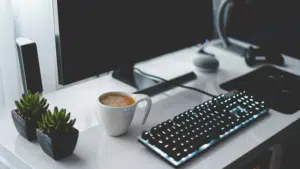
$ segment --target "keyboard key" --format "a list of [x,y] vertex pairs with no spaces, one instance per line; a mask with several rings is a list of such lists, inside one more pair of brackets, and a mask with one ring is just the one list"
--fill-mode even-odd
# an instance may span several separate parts
[[162,130],[161,133],[161,134],[164,138],[165,136],[166,138],[167,132],[166,130]]
[[158,129],[156,127],[152,127],[150,131],[152,133],[150,134],[154,134],[158,133]]
[[169,125],[167,122],[163,122],[162,125],[165,129],[166,128],[170,126]]
[[159,133],[156,133],[152,134],[152,135],[157,138],[161,138],[163,136]]
[[168,136],[172,139],[176,136],[174,135],[176,134],[172,133]]
[[162,139],[161,139],[157,140],[157,142],[153,145],[155,145],[159,148],[162,148],[165,144],[164,140]]
[[173,132],[172,131],[172,129],[170,128],[166,128],[166,132],[169,133]]
[[152,136],[149,140],[149,143],[152,145],[156,145],[157,141],[157,139],[156,138]]
[[161,149],[162,150],[163,150],[166,154],[169,148],[170,148],[171,144],[164,144]]
[[165,137],[163,138],[165,143],[171,143],[171,138],[169,137]]
[[175,160],[175,158],[177,154],[178,150],[179,151],[177,147],[175,146],[173,146],[169,148],[168,149],[166,152],[167,154]]
[[173,139],[172,141],[171,139],[171,144],[174,145],[178,143],[179,142],[175,139]]
[[170,126],[173,125],[173,121],[169,119],[168,121],[167,119],[167,122]]
[[219,139],[219,138],[222,133],[221,129],[220,128],[216,128],[216,130],[215,128],[211,134],[211,138],[214,139]]
[[174,157],[174,160],[178,161],[182,159],[184,156],[182,152],[180,151],[176,152],[176,153]]
[[160,124],[156,126],[159,131],[163,130],[165,128]]
[[151,137],[149,132],[146,131],[142,133],[141,137],[145,140],[149,140],[150,138]]
[[198,147],[199,148],[205,144],[207,144],[209,140],[208,139],[206,136],[204,137],[202,137],[197,139],[193,142],[195,147]]

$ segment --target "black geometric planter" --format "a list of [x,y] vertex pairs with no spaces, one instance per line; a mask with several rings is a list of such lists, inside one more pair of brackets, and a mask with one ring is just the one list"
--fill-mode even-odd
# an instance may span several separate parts
[[38,129],[36,129],[36,133],[41,147],[45,153],[52,157],[53,159],[58,160],[62,158],[66,157],[72,154],[76,146],[78,138],[79,132],[76,128],[73,128],[72,130],[67,133],[66,133],[63,135],[57,136],[59,135],[54,135],[53,138],[51,138],[40,130]]
[[35,120],[25,120],[20,116],[19,116],[17,112],[18,110],[16,109],[14,110],[12,110],[11,113],[14,124],[17,130],[20,134],[22,136],[27,139],[27,140],[32,141],[37,139],[36,133],[37,123]]

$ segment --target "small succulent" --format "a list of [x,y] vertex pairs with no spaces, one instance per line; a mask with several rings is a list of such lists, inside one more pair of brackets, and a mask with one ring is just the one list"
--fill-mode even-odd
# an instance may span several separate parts
[[33,94],[30,90],[28,93],[28,94],[21,96],[23,97],[19,100],[21,101],[15,101],[15,104],[18,110],[18,112],[17,112],[22,118],[27,119],[32,119],[37,120],[41,119],[42,114],[46,113],[49,106],[49,104],[47,104],[47,100],[45,98],[41,98],[39,93],[37,92]]
[[72,129],[74,124],[75,124],[76,119],[74,119],[70,120],[70,118],[71,114],[69,113],[66,114],[66,109],[60,109],[60,110],[56,107],[55,106],[53,114],[49,109],[43,116],[42,114],[42,121],[39,121],[38,124],[39,129],[43,131],[46,134],[51,137],[54,135],[52,134],[63,134],[68,132]]

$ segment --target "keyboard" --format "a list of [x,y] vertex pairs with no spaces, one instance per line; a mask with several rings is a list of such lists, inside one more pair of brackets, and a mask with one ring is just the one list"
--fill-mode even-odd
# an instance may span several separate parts
[[156,153],[165,160],[175,167],[178,167],[197,155],[239,130],[250,123],[267,114],[269,109],[265,107],[264,101],[257,100],[255,97],[250,95],[244,91],[240,92],[236,91],[231,92],[218,96],[180,114],[176,115],[173,119],[169,119],[153,127],[149,131],[145,131],[138,137],[138,141]]

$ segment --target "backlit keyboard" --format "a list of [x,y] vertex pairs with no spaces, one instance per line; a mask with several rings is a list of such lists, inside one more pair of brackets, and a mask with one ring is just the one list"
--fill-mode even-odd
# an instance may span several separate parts
[[190,159],[243,127],[258,118],[268,113],[268,108],[265,107],[264,101],[257,100],[252,96],[246,93],[245,91],[241,92],[234,91],[216,97],[182,113],[177,115],[172,119],[167,120],[153,127],[148,131],[143,132],[138,141],[158,154],[164,159],[174,166],[176,167],[184,163]]

